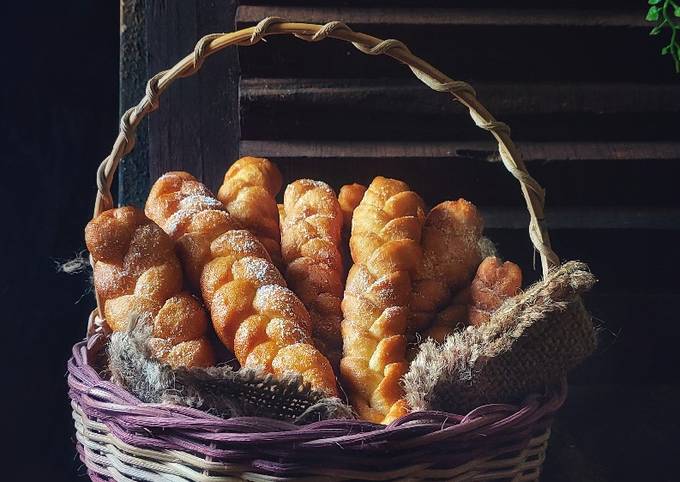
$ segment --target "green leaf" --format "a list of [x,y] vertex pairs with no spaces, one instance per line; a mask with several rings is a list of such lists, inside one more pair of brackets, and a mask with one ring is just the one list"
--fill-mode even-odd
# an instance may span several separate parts
[[651,6],[648,11],[645,19],[648,21],[658,21],[659,17],[659,13],[660,11],[658,7],[654,6]]
[[676,6],[674,9],[674,14],[676,17],[680,17],[680,6]]
[[662,31],[664,23],[656,26],[651,30],[649,35],[651,36],[655,36],[659,34]]
[[660,3],[661,3],[662,0],[648,0],[648,4],[651,5],[656,5]]
[[671,46],[670,45],[663,47],[661,50],[661,55],[666,55],[670,52]]

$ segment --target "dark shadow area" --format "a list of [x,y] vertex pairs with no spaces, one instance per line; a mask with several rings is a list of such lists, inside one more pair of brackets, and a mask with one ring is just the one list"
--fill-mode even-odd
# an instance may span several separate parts
[[0,32],[4,49],[1,81],[0,149],[2,153],[2,179],[0,187],[3,227],[0,239],[3,273],[0,279],[0,295],[2,302],[4,367],[10,382],[3,398],[3,415],[9,451],[2,456],[7,463],[1,472],[3,480],[71,480],[85,472],[74,452],[74,435],[66,386],[65,364],[73,343],[83,336],[87,316],[93,304],[86,276],[68,276],[57,271],[57,263],[77,254],[84,246],[82,230],[90,216],[95,189],[95,168],[110,147],[116,133],[118,106],[118,2],[69,1],[65,2],[11,2],[3,7],[3,27]]

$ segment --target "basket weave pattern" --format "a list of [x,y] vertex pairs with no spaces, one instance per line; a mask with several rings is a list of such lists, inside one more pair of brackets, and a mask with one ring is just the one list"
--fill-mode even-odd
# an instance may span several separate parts
[[[358,420],[326,420],[302,426],[266,418],[250,417],[222,418],[188,407],[143,403],[122,388],[101,377],[101,360],[107,336],[97,309],[90,318],[86,340],[75,345],[68,366],[68,381],[76,430],[78,452],[92,480],[156,480],[197,481],[250,480],[256,481],[301,480],[511,480],[515,481],[538,480],[547,445],[552,417],[566,399],[565,386],[545,394],[528,396],[520,405],[494,404],[479,407],[464,415],[441,412],[414,412],[386,426]],[[99,165],[94,217],[114,205],[110,187],[119,161],[135,147],[135,130],[143,118],[158,108],[160,95],[177,79],[195,74],[208,56],[231,45],[252,46],[268,35],[288,34],[310,42],[333,38],[349,42],[365,54],[389,56],[408,66],[417,78],[434,90],[449,93],[469,110],[472,120],[495,137],[503,165],[519,182],[530,217],[529,236],[540,257],[544,274],[559,262],[543,223],[544,190],[528,173],[509,135],[509,127],[496,119],[478,102],[474,89],[464,82],[453,80],[410,52],[403,43],[354,32],[341,21],[324,24],[292,23],[271,16],[253,27],[231,33],[207,35],[197,43],[194,52],[149,80],[144,98],[122,116],[119,134],[109,156]]]
[[342,480],[346,479],[391,480],[412,477],[446,480],[491,480],[502,478],[517,480],[536,480],[545,456],[551,418],[564,401],[566,391],[560,390],[543,397],[536,395],[527,398],[521,406],[498,404],[482,406],[464,416],[441,412],[416,412],[400,419],[387,427],[359,420],[327,420],[302,426],[266,418],[246,417],[224,419],[187,407],[143,403],[117,385],[102,379],[92,363],[102,348],[104,340],[100,334],[78,344],[68,365],[68,377],[79,452],[93,480],[126,480],[130,477],[141,480],[180,480],[203,481],[232,480],[237,477],[247,480],[281,480],[311,477],[315,480]]

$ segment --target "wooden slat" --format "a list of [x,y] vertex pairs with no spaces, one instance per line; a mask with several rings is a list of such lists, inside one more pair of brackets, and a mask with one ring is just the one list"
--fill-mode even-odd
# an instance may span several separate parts
[[[449,158],[481,159],[492,162],[500,162],[494,143],[488,142],[434,142],[420,143],[398,142],[320,142],[298,141],[264,141],[242,140],[240,144],[240,155],[258,155],[267,157],[286,158],[373,158],[377,159],[392,158]],[[607,143],[585,142],[523,142],[518,144],[525,161],[616,160],[680,160],[680,142],[617,142]]]
[[[184,169],[211,183],[223,174],[227,162],[236,159],[240,134],[238,118],[238,55],[235,49],[226,50],[207,60],[198,75],[177,81],[162,96],[159,109],[140,125],[138,141],[130,162],[125,160],[121,174],[122,202],[142,203],[149,183],[168,170]],[[122,3],[121,36],[121,84],[125,86],[121,96],[122,109],[127,109],[143,96],[145,83],[154,74],[171,66],[193,49],[197,40],[206,33],[233,29],[236,0],[188,2],[167,2],[160,0],[131,0]]]
[[[120,71],[119,116],[123,114],[128,108],[137,103],[144,90],[148,75],[147,67],[146,22],[144,4],[142,0],[121,1],[120,20]],[[137,128],[136,148],[122,160],[118,168],[118,200],[124,204],[133,204],[139,206],[144,204],[150,180],[149,169],[148,147],[148,123],[143,123]]]
[[[240,103],[243,136],[250,139],[282,139],[299,137],[302,132],[307,139],[383,140],[397,137],[404,140],[483,140],[488,136],[472,124],[467,111],[450,97],[430,90],[413,78],[396,82],[392,79],[242,79],[240,87]],[[517,140],[608,140],[675,139],[678,134],[675,126],[680,109],[680,84],[659,85],[628,83],[494,83],[476,82],[475,86],[482,102],[496,117],[510,123]],[[336,119],[353,119],[338,129]]]
[[[467,8],[480,9],[507,8],[508,4],[507,0],[485,0],[483,4],[476,0],[361,0],[361,8],[374,7],[383,9],[398,8],[408,8],[414,11],[423,8],[431,7],[442,8]],[[640,8],[639,0],[600,0],[596,2],[589,0],[552,0],[549,6],[558,9],[602,10],[607,7],[614,6],[619,10],[631,10]],[[300,0],[246,0],[240,3],[250,6],[275,6],[279,7],[290,6],[299,6],[311,3]],[[512,4],[513,8],[519,10],[545,8],[546,4],[545,0],[515,0]],[[329,0],[313,2],[320,6],[348,6],[352,3],[360,3],[346,0]]]
[[[627,27],[593,23],[588,27],[588,12],[577,12],[578,21],[565,22],[558,13],[551,22],[535,23],[520,15],[515,26],[503,22],[504,15],[493,16],[490,10],[483,11],[477,23],[456,23],[456,17],[448,17],[439,24],[417,24],[419,9],[408,9],[412,22],[393,24],[381,22],[364,25],[350,22],[355,28],[382,38],[394,38],[404,41],[411,50],[453,78],[468,80],[512,81],[525,80],[534,82],[551,80],[561,82],[590,80],[620,82],[676,82],[672,70],[658,51],[664,44],[661,37],[650,37],[648,32],[651,26]],[[297,39],[277,36],[266,43],[240,50],[244,77],[406,77],[405,67],[387,59],[364,55],[346,43],[330,39],[313,45]],[[638,23],[643,22],[644,12],[638,11]],[[239,22],[244,26],[253,23]],[[485,23],[484,18],[492,19]]]
[[[307,141],[275,142],[241,141],[241,155],[267,156],[279,165],[287,182],[303,177],[323,180],[338,188],[343,184],[354,182],[369,183],[377,174],[405,180],[431,205],[452,198],[464,197],[481,206],[521,207],[521,202],[517,182],[498,161],[493,144],[455,143],[432,144],[428,143],[348,143],[330,144]],[[676,162],[680,157],[680,144],[623,143],[619,144],[555,143],[520,143],[520,148],[528,162],[531,174],[547,189],[549,208],[566,207],[588,210],[590,206],[617,207],[634,210],[641,206],[680,208],[680,198],[677,194]]]
[[[549,229],[572,229],[603,230],[607,229],[668,230],[680,231],[680,208],[650,208],[646,207],[632,208],[601,207],[597,206],[570,208],[561,207],[552,209],[549,205],[546,209],[546,224]],[[525,229],[528,225],[529,217],[525,210],[504,208],[483,208],[481,208],[488,229]]]
[[[250,105],[263,104],[269,111],[280,105],[293,109],[315,107],[320,110],[332,108],[339,114],[346,108],[349,113],[357,102],[368,102],[372,110],[391,112],[398,111],[422,114],[459,113],[464,112],[456,102],[445,102],[448,97],[430,90],[415,79],[311,79],[289,78],[245,78],[240,82],[240,101],[242,108],[248,111]],[[479,99],[498,116],[509,114],[551,114],[558,115],[566,113],[645,113],[680,112],[680,87],[679,83],[661,84],[621,82],[613,83],[562,83],[554,82],[532,83],[502,83],[481,82],[473,83]]]
[[268,16],[276,16],[297,21],[321,23],[333,20],[341,20],[347,23],[363,25],[383,24],[404,25],[442,25],[527,26],[627,27],[648,28],[649,24],[639,10],[608,11],[563,9],[547,10],[528,9],[524,10],[511,9],[449,8],[393,8],[377,7],[371,8],[353,7],[331,7],[279,6],[273,5],[261,6],[243,5],[238,8],[236,19],[239,24],[252,24]]
[[[587,263],[598,280],[592,294],[637,297],[656,295],[680,295],[680,284],[677,278],[677,267],[680,263],[680,250],[675,249],[680,242],[680,230],[580,229],[561,229],[551,228],[550,233],[553,247],[562,260],[580,260]],[[536,270],[532,267],[534,255],[526,229],[488,229],[484,232],[496,243],[502,257],[515,261],[525,273],[527,282],[531,282],[540,276],[540,262]],[[647,317],[661,321],[654,304],[646,305]],[[616,323],[617,319],[607,320],[612,314],[604,309],[596,314],[599,318]],[[646,317],[638,319],[641,329],[649,328],[653,323],[647,323]],[[552,218],[553,208],[548,202],[547,216]]]

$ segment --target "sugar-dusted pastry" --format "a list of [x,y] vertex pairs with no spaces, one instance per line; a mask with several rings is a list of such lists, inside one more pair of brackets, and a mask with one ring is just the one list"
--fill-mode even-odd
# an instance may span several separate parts
[[248,157],[243,157],[232,164],[225,174],[223,182],[219,189],[217,197],[225,206],[230,215],[240,223],[243,228],[252,232],[264,246],[277,267],[282,268],[281,257],[279,215],[275,198],[282,186],[282,176],[275,164],[264,158]]
[[338,199],[343,215],[343,223],[342,236],[341,251],[344,267],[344,277],[352,266],[351,255],[349,249],[349,241],[351,234],[352,219],[354,211],[361,201],[367,188],[361,184],[353,183],[341,187],[338,195]]
[[439,343],[444,342],[449,335],[458,330],[468,325],[469,319],[470,301],[470,288],[466,287],[453,296],[448,305],[443,309],[437,313],[432,322],[427,329],[422,332],[422,338],[430,338]]
[[200,302],[182,289],[182,271],[174,250],[174,245],[166,233],[140,211],[132,207],[122,207],[104,212],[88,223],[85,232],[86,245],[94,261],[94,284],[101,301],[105,320],[113,331],[126,331],[131,322],[149,323],[151,327],[151,337],[148,343],[152,355],[174,367],[205,367],[214,365],[213,350],[206,336],[208,325],[207,315]]
[[216,333],[225,346],[233,351],[241,366],[259,369],[276,376],[299,375],[314,388],[333,396],[337,394],[335,377],[329,361],[313,345],[311,320],[306,308],[293,292],[288,289],[282,276],[273,264],[265,248],[252,233],[243,229],[204,185],[186,172],[164,174],[153,186],[146,205],[146,212],[175,240],[183,267],[193,283],[199,287],[204,301],[209,308]]
[[378,177],[371,184],[354,212],[350,245],[354,264],[348,276],[342,306],[344,318],[342,323],[343,355],[340,371],[352,405],[362,418],[379,423],[388,423],[407,412],[400,380],[407,370],[406,350],[411,280],[421,260],[420,237],[425,216],[423,202],[404,182]]
[[341,241],[342,213],[334,191],[325,183],[301,178],[287,186],[284,197],[285,220],[282,225],[281,237],[283,258],[286,266],[285,276],[291,288],[305,305],[310,313],[313,329],[312,333],[317,346],[323,354],[327,356],[336,370],[342,353],[342,340],[339,326],[342,320],[341,302],[343,294],[343,269],[342,258],[339,250]]
[[509,261],[503,262],[498,257],[486,257],[480,265],[470,288],[470,300],[469,323],[476,326],[488,322],[491,316],[502,304],[505,300],[518,294],[522,284],[522,272],[518,265]]
[[285,206],[282,204],[277,204],[277,206],[279,217],[279,223],[282,227],[285,221]]
[[423,257],[414,279],[410,306],[411,310],[411,326],[417,332],[422,332],[428,328],[437,313],[449,303],[454,293],[469,284],[481,259],[479,243],[483,228],[483,221],[476,207],[471,203],[463,199],[455,201],[446,201],[434,207],[428,214],[423,228],[422,241]]
[[365,186],[354,182],[353,184],[343,185],[340,190],[338,195],[338,199],[343,215],[343,226],[349,233],[351,230],[353,212],[360,203],[367,189]]

